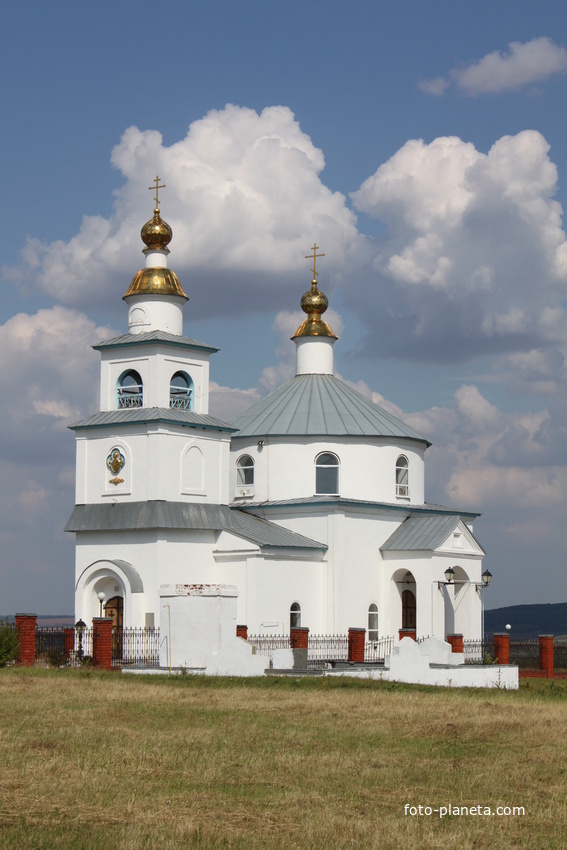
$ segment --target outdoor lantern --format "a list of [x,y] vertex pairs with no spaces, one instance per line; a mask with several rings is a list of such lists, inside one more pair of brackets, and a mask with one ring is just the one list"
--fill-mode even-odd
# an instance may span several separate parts
[[488,569],[486,569],[484,573],[482,575],[482,580],[485,587],[489,585],[492,578],[492,574],[490,573]]
[[455,576],[455,572],[453,568],[452,567],[448,567],[445,571],[444,573],[446,581],[449,585],[452,582]]
[[83,633],[86,627],[86,623],[80,618],[75,625],[75,629],[79,636],[79,645],[77,654],[80,661],[82,661],[83,657],[83,647],[82,645]]
[[100,617],[104,616],[103,615],[103,603],[106,597],[106,594],[102,591],[101,591],[97,593],[97,597],[100,603]]

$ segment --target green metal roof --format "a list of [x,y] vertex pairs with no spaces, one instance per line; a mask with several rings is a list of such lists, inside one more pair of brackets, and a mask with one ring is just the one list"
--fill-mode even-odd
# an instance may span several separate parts
[[178,347],[189,348],[206,351],[213,353],[220,350],[217,348],[190,338],[170,333],[160,330],[151,331],[151,332],[136,334],[129,333],[101,342],[91,347],[96,350],[101,350],[109,348],[116,348],[126,346],[137,346],[155,342]]
[[[381,551],[414,551],[418,550],[433,551],[443,544],[457,527],[463,516],[459,515],[430,515],[426,516],[412,513],[393,533],[384,544],[380,547]],[[482,551],[479,543],[469,530],[472,538]]]
[[335,436],[403,438],[418,441],[429,447],[430,442],[392,414],[375,404],[349,385],[332,375],[307,374],[296,376],[230,422],[239,431],[237,437],[292,436]]
[[96,413],[68,427],[72,430],[79,430],[87,428],[93,428],[112,427],[116,425],[130,425],[154,423],[165,423],[209,430],[224,431],[230,433],[236,431],[235,427],[207,414],[198,414],[191,411],[186,411],[175,408],[151,408],[137,407]]
[[326,545],[318,542],[259,517],[243,513],[239,510],[225,505],[154,500],[146,502],[132,502],[126,501],[106,503],[76,505],[65,527],[65,531],[76,532],[152,529],[195,529],[225,531],[264,547],[318,550],[326,551]]
[[317,495],[310,497],[302,497],[284,500],[274,500],[259,502],[248,502],[238,506],[242,511],[250,511],[291,507],[330,507],[340,510],[351,508],[358,509],[358,508],[399,513],[410,515],[414,513],[418,515],[447,516],[457,519],[461,518],[466,522],[477,518],[481,515],[476,512],[469,512],[430,503],[418,504],[410,504],[406,502],[378,502],[333,496]]

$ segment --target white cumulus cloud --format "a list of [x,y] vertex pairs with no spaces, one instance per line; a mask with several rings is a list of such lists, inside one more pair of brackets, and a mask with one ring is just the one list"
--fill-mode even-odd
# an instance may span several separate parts
[[525,43],[511,41],[506,52],[494,51],[484,56],[480,60],[465,67],[452,69],[446,76],[418,81],[419,88],[425,92],[434,95],[442,95],[452,84],[469,96],[482,94],[515,91],[543,81],[555,74],[563,72],[567,67],[567,50],[547,37],[539,37]]
[[387,223],[387,235],[376,242],[373,286],[364,280],[364,292],[352,285],[344,294],[363,322],[375,329],[366,339],[367,349],[409,358],[417,356],[442,360],[450,349],[452,358],[464,358],[489,351],[503,352],[559,346],[566,338],[567,248],[560,204],[553,199],[558,180],[557,169],[548,156],[549,145],[539,132],[526,130],[515,136],[501,137],[486,155],[457,137],[441,137],[428,144],[421,140],[410,140],[351,195],[356,208]]
[[98,216],[85,216],[78,234],[69,241],[46,244],[32,238],[22,253],[22,265],[11,272],[14,278],[31,282],[63,305],[81,308],[106,301],[113,304],[126,290],[134,273],[144,264],[140,228],[151,217],[153,202],[148,187],[157,171],[166,188],[161,193],[161,212],[173,229],[170,265],[178,274],[190,298],[194,315],[249,312],[251,299],[260,307],[281,294],[281,283],[307,267],[304,258],[313,239],[326,246],[328,268],[340,269],[359,243],[355,217],[341,194],[328,189],[320,179],[325,157],[302,130],[287,106],[268,107],[259,114],[250,109],[229,105],[222,110],[214,110],[191,125],[185,138],[167,147],[158,131],[128,128],[112,153],[112,162],[126,180],[117,193],[113,214],[108,220]]

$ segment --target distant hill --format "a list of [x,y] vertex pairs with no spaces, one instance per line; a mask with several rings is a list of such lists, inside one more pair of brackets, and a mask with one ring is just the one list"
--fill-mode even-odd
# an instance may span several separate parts
[[[63,614],[59,615],[37,615],[37,627],[48,627],[70,626],[74,625],[74,616],[69,614]],[[0,623],[7,619],[10,622],[14,622],[15,617],[12,613],[11,615],[0,615]]]
[[485,635],[489,636],[496,632],[504,632],[507,623],[512,626],[510,634],[512,638],[535,638],[542,634],[551,634],[555,636],[567,635],[567,603],[529,604],[509,606],[485,611],[484,618],[484,627]]

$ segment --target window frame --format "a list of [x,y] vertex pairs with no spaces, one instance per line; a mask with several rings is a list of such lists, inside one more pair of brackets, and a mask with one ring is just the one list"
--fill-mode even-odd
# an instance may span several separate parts
[[409,460],[406,455],[400,454],[396,460],[395,475],[396,498],[401,499],[410,499],[409,469]]
[[378,619],[379,611],[376,603],[371,603],[368,608],[367,617],[367,624],[368,642],[377,642],[379,638],[379,617]]
[[301,628],[301,614],[302,616],[301,605],[296,601],[290,605],[289,613],[290,617],[290,630],[296,628]]
[[[254,495],[255,479],[255,462],[251,455],[244,453],[238,457],[235,464],[236,472],[236,497],[244,497]],[[250,480],[246,480],[248,477]]]
[[[315,458],[315,495],[334,495],[338,496],[340,492],[340,483],[339,479],[340,471],[340,458],[333,452],[326,450],[317,454]],[[327,471],[334,470],[335,474],[334,482],[335,486],[333,489],[321,482],[320,478],[323,478],[323,473],[320,477],[319,472]],[[333,458],[335,463],[321,463],[321,459],[325,457]]]

